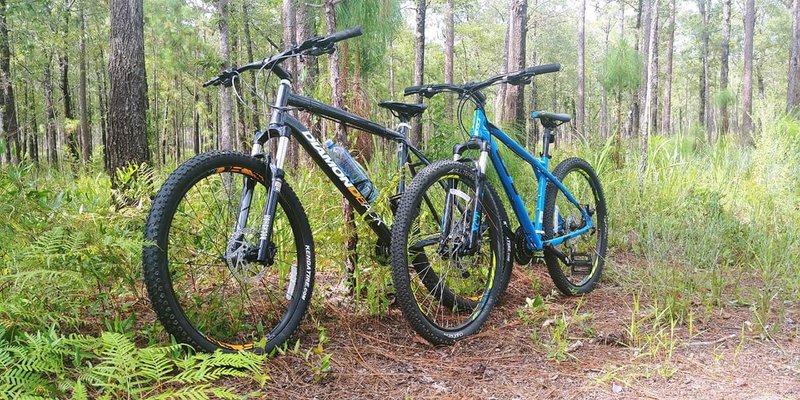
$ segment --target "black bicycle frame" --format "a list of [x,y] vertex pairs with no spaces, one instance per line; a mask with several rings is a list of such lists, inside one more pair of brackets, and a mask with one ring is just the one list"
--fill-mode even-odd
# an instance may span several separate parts
[[[270,161],[266,171],[271,180],[263,213],[263,222],[260,230],[258,262],[268,261],[268,252],[273,218],[284,176],[283,165],[288,147],[289,136],[294,137],[358,213],[362,215],[381,241],[386,244],[391,243],[391,234],[389,228],[338,165],[332,160],[319,140],[298,120],[288,113],[287,106],[294,107],[311,114],[318,115],[366,132],[398,143],[398,168],[402,168],[410,159],[409,152],[415,155],[424,164],[430,164],[429,160],[411,144],[405,135],[359,116],[331,106],[310,98],[291,93],[290,82],[282,79],[279,87],[271,120],[266,132],[257,134],[253,142],[252,156],[263,156],[263,146],[267,140],[274,137],[278,137],[278,145],[274,160]],[[239,226],[245,226],[249,209],[241,203],[236,232]],[[242,202],[252,197],[252,185],[245,182],[245,188],[242,195]],[[408,131],[405,121],[401,121],[401,132]],[[397,191],[403,191],[402,179]],[[413,174],[414,164],[410,164]]]

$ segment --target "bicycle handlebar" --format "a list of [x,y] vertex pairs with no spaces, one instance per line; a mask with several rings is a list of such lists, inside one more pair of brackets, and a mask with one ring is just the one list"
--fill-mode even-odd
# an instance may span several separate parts
[[[531,78],[537,75],[560,71],[561,67],[560,64],[547,64],[532,67],[506,74],[498,75],[490,78],[484,81],[466,83],[461,85],[447,84],[434,84],[408,87],[404,89],[404,95],[421,94],[426,97],[430,98],[439,93],[447,91],[454,92],[461,95],[478,96],[480,90],[498,83],[506,83],[514,85],[518,85],[530,83]],[[481,94],[478,100],[482,101],[486,98]]]
[[260,69],[270,69],[282,79],[291,79],[291,75],[278,65],[287,58],[299,54],[314,56],[318,56],[331,53],[334,49],[332,46],[337,42],[360,36],[363,34],[361,27],[356,27],[349,29],[340,31],[324,37],[313,37],[306,40],[299,45],[290,48],[276,55],[238,67],[232,67],[223,71],[217,76],[205,82],[202,87],[221,84],[227,87],[231,86],[233,77],[245,71]]

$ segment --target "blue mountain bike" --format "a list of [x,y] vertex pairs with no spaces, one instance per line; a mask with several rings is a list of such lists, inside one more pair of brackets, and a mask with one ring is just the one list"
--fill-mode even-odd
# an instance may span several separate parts
[[[397,301],[405,316],[419,334],[434,343],[447,344],[478,331],[504,288],[493,284],[499,254],[504,254],[503,237],[514,237],[512,253],[519,264],[528,264],[535,255],[542,255],[557,289],[567,295],[587,293],[593,289],[602,272],[607,245],[606,204],[599,179],[589,163],[579,158],[567,158],[549,172],[550,144],[555,142],[554,128],[571,120],[569,115],[533,111],[532,118],[538,119],[544,128],[541,158],[536,158],[505,133],[487,120],[484,107],[486,96],[480,91],[498,83],[520,85],[529,84],[534,76],[559,71],[560,64],[548,64],[494,77],[487,80],[460,85],[440,84],[410,87],[405,90],[406,95],[418,93],[428,97],[445,92],[453,92],[459,95],[458,120],[467,104],[474,104],[475,110],[469,140],[455,146],[453,160],[438,161],[424,168],[413,180],[399,203],[392,232],[391,258]],[[529,212],[498,150],[498,141],[531,166],[538,184],[534,214]],[[520,225],[515,233],[498,234],[498,222],[505,213],[502,203],[490,201],[491,184],[485,175],[490,160]],[[478,159],[466,159],[463,154],[468,150],[479,150]],[[436,211],[431,213],[430,204],[438,205]],[[421,207],[423,199],[428,206]],[[431,277],[437,277],[434,286]]]

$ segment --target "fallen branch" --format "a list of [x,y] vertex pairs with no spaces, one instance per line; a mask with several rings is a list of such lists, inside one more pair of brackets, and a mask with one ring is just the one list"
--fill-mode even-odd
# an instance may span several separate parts
[[692,342],[686,343],[686,346],[706,346],[720,344],[726,341],[732,339],[734,339],[738,336],[735,334],[731,334],[720,338],[713,341]]

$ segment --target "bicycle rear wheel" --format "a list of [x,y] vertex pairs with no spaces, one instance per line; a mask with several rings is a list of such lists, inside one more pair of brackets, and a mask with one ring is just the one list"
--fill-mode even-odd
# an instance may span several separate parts
[[[143,259],[145,280],[152,305],[165,329],[179,341],[210,352],[220,349],[227,351],[245,350],[268,352],[288,339],[302,321],[311,298],[314,276],[314,249],[311,231],[303,208],[289,185],[283,184],[274,218],[273,229],[266,263],[257,261],[259,233],[262,221],[262,210],[269,182],[264,174],[266,166],[263,161],[234,152],[212,152],[199,155],[185,162],[170,175],[155,198],[146,223],[145,238],[151,243],[143,249]],[[237,227],[234,233],[243,192],[251,189],[253,198],[243,206],[251,207],[246,225]]]
[[[505,241],[502,223],[493,197],[487,189],[479,200],[475,198],[476,177],[472,168],[462,163],[451,161],[439,161],[423,169],[412,182],[400,202],[392,231],[391,262],[397,301],[405,317],[418,333],[433,344],[450,344],[459,339],[474,333],[482,326],[507,283]],[[480,227],[480,242],[474,249],[466,249],[464,239],[473,226],[473,201],[481,201],[483,217]]]
[[[602,187],[595,172],[585,160],[573,157],[560,162],[553,171],[553,175],[560,180],[573,196],[579,205],[587,210],[593,222],[593,227],[583,234],[566,240],[557,246],[544,248],[544,257],[550,275],[557,288],[565,295],[573,295],[587,293],[593,290],[602,273],[607,247],[607,211]],[[562,236],[586,226],[586,221],[577,207],[552,183],[548,183],[544,207],[543,224],[546,239]],[[567,263],[559,254],[566,257],[571,262]]]

